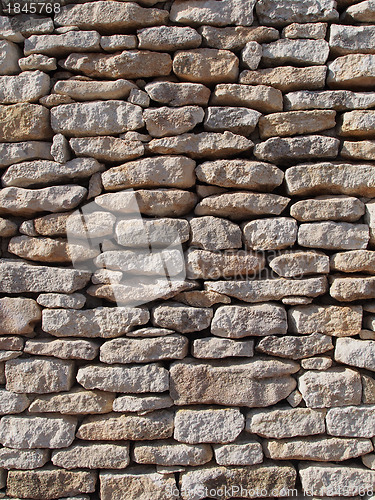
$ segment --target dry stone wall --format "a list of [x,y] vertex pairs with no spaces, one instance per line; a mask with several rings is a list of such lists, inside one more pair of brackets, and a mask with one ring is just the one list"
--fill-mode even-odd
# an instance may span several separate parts
[[0,281],[0,498],[36,499],[174,500],[301,497],[372,498],[375,485],[375,110],[375,4],[373,0],[257,0],[93,1],[65,0],[33,16],[30,4],[4,1],[0,24],[0,234],[1,238]]

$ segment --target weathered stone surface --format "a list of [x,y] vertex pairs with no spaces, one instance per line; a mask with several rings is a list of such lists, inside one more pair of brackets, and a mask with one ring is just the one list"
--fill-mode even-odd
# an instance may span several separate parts
[[375,140],[361,140],[359,141],[344,141],[342,148],[340,152],[341,156],[350,160],[375,160]]
[[[242,71],[239,78],[240,84],[257,85],[269,85],[283,92],[288,92],[305,89],[311,90],[324,88],[327,69],[326,66],[322,66],[304,67],[300,68],[292,66],[281,66],[281,67],[261,69],[255,71],[247,70]],[[275,109],[272,111],[280,111],[280,109]]]
[[67,95],[76,100],[81,101],[116,99],[125,99],[129,96],[131,89],[135,88],[135,85],[130,81],[122,79],[120,79],[113,81],[104,81],[100,82],[96,81],[64,80],[57,81],[53,88],[53,91],[58,94]]
[[77,422],[74,417],[63,417],[51,416],[47,417],[37,416],[6,416],[1,419],[0,426],[0,439],[3,446],[20,449],[41,448],[62,448],[68,446],[73,442]]
[[115,52],[120,50],[131,49],[136,48],[137,44],[137,39],[135,35],[128,35],[116,34],[118,35],[105,36],[101,36],[100,41],[100,45],[102,49],[108,52]]
[[143,126],[142,109],[138,106],[121,101],[111,100],[112,101],[68,104],[56,107],[51,110],[51,121],[52,127],[56,133],[61,133],[65,135],[83,137],[89,135],[97,135],[118,134],[130,130],[135,130]]
[[58,183],[78,179],[83,179],[103,170],[105,167],[92,158],[76,158],[63,164],[46,160],[37,160],[26,162],[18,163],[9,167],[6,172],[2,177],[2,183],[4,187],[13,186],[22,188],[26,188],[38,186],[46,186],[54,183]]
[[49,92],[50,86],[50,77],[40,71],[29,72],[31,71],[26,71],[16,76],[0,76],[0,103],[5,104],[11,104],[21,102],[34,102]]
[[193,341],[192,350],[192,354],[195,358],[206,359],[213,359],[231,357],[252,357],[254,352],[254,341],[239,341],[228,339],[222,339],[211,337],[206,337],[208,338],[197,339]]
[[14,336],[7,336],[5,337],[1,337],[0,340],[0,348],[15,351],[21,351],[23,348],[24,343],[24,339],[22,337]]
[[[116,218],[111,212],[99,211],[89,211],[83,215],[79,212],[71,213],[66,220],[66,230],[68,237],[68,241],[72,247],[75,245],[85,245],[85,241],[89,238],[93,239],[107,236],[112,236],[114,232],[114,227],[116,220]],[[95,248],[95,244],[94,246],[93,251]]]
[[328,408],[338,406],[358,405],[361,401],[361,391],[362,391],[360,374],[356,371],[349,368],[343,368],[331,368],[325,371],[308,371],[299,377],[299,382],[298,387],[307,406],[315,408]]
[[63,262],[75,262],[86,261],[95,257],[99,254],[97,250],[84,245],[69,244],[66,240],[57,240],[50,238],[36,238],[28,236],[16,236],[10,240],[8,247],[8,251],[22,258],[42,262],[54,263]]
[[61,134],[56,134],[53,138],[51,149],[51,154],[54,160],[59,163],[64,163],[68,162],[71,158],[71,153],[68,140]]
[[179,441],[191,444],[202,443],[228,443],[234,441],[244,428],[245,420],[238,408],[233,408],[221,409],[200,407],[196,409],[181,409],[176,412],[175,423],[174,438]]
[[298,39],[302,38],[313,39],[324,39],[326,35],[327,29],[327,23],[293,23],[283,28],[282,33],[282,37],[292,39]]
[[262,57],[262,46],[255,41],[247,42],[241,53],[241,57],[242,65],[247,68],[251,70],[256,70],[259,64]]
[[156,392],[163,392],[168,390],[168,371],[157,364],[141,365],[118,365],[110,366],[101,364],[99,365],[89,365],[79,368],[77,375],[77,381],[86,389],[96,389],[113,392],[133,393]]
[[72,387],[74,380],[74,362],[69,360],[61,360],[39,357],[36,356],[31,358],[25,358],[13,359],[6,362],[5,370],[6,380],[6,389],[18,393],[33,393],[40,394],[67,391]]
[[375,277],[346,277],[333,276],[331,282],[330,295],[337,300],[345,302],[357,300],[371,299],[374,298],[375,288]]
[[203,121],[204,115],[203,109],[197,106],[184,106],[186,107],[176,108],[163,107],[157,108],[149,108],[145,110],[143,115],[148,132],[153,137],[160,137],[177,135],[188,132],[194,128],[199,123]]
[[0,259],[0,270],[2,278],[0,285],[1,293],[47,292],[52,292],[71,293],[83,288],[90,280],[91,273],[74,269],[58,268],[46,266],[38,266],[21,261],[17,261],[13,259]]
[[38,396],[34,399],[29,408],[29,413],[41,413],[58,412],[62,414],[78,415],[87,414],[98,414],[112,412],[112,406],[115,396],[113,393],[98,391],[87,391],[78,386],[68,392],[64,393]]
[[[288,464],[275,466],[273,463],[266,463],[248,467],[221,467],[214,465],[197,468],[190,468],[180,474],[180,484],[183,500],[190,500],[191,497],[188,492],[193,490],[198,485],[197,493],[193,499],[200,500],[206,498],[205,491],[212,491],[217,488],[219,492],[224,492],[219,496],[215,494],[216,499],[227,500],[231,498],[240,498],[241,493],[240,484],[244,490],[249,491],[257,484],[258,492],[262,496],[269,493],[264,492],[272,491],[278,496],[284,495],[286,490],[294,488],[296,475],[295,468]],[[239,491],[235,490],[239,487]]]
[[15,105],[0,106],[0,133],[2,142],[12,142],[42,140],[47,140],[53,135],[50,127],[50,121],[49,112],[45,107],[35,104],[24,103],[14,104]]
[[312,438],[297,438],[285,440],[268,440],[265,444],[265,456],[274,460],[297,460],[332,461],[342,461],[358,457],[372,451],[372,444],[370,440],[366,439],[334,438],[336,437],[314,437]]
[[186,27],[164,26],[158,27],[146,28],[138,31],[137,33],[140,49],[154,50],[159,51],[175,51],[179,49],[193,49],[197,47],[201,44],[202,37],[192,28]]
[[149,83],[145,86],[145,90],[152,100],[171,106],[181,106],[190,105],[207,106],[210,95],[210,90],[202,84],[196,83],[179,83],[164,81],[156,82],[158,81]]
[[311,135],[309,136],[284,138],[280,137],[271,138],[263,142],[257,144],[254,149],[254,155],[260,160],[273,162],[279,164],[286,165],[299,160],[314,160],[318,158],[334,158],[337,156],[339,147],[339,140],[333,137],[318,135]]
[[210,216],[193,218],[190,222],[191,232],[191,245],[212,251],[229,249],[242,248],[242,238],[241,231],[238,225],[228,220]]
[[0,237],[6,238],[14,235],[17,234],[18,230],[17,224],[16,224],[8,219],[2,218],[0,216]]
[[310,199],[297,202],[291,207],[290,212],[292,216],[299,221],[337,220],[351,222],[358,220],[365,212],[365,206],[358,198],[341,195],[336,196],[319,196],[314,199]]
[[220,158],[233,156],[239,153],[250,150],[253,146],[253,142],[245,137],[226,131],[224,133],[204,132],[196,134],[188,133],[173,137],[169,137],[157,139],[153,139],[147,146],[151,153],[170,155],[186,155],[192,158]]
[[111,302],[116,302],[117,304],[131,306],[142,305],[160,298],[165,300],[173,297],[179,293],[196,287],[196,283],[177,279],[169,280],[162,278],[158,278],[154,276],[149,277],[145,277],[138,277],[131,280],[129,278],[125,284],[115,283],[110,285],[106,284],[93,286],[88,289],[88,294],[96,297],[103,298]]
[[346,9],[345,14],[345,19],[348,20],[358,22],[371,23],[375,21],[375,11],[372,0],[366,0],[368,1],[363,1],[355,5],[351,5]]
[[[184,360],[175,362],[171,365],[170,373],[171,379],[170,393],[176,405],[193,404],[220,404],[234,406],[262,407],[271,405],[287,397],[296,386],[296,381],[288,374],[297,372],[300,366],[292,361],[284,361],[271,358],[263,359],[253,358],[249,360],[231,361],[226,360],[201,362],[193,359],[185,358]],[[197,383],[203,376],[206,384]]]
[[309,334],[317,332],[333,336],[341,337],[355,335],[360,332],[362,325],[362,306],[345,306],[315,305],[310,305],[293,307],[288,311],[289,327],[291,332],[302,334]]
[[204,287],[208,290],[215,291],[246,302],[262,302],[270,300],[279,300],[285,297],[292,296],[300,296],[315,297],[324,294],[327,290],[327,284],[325,276],[317,278],[311,278],[296,280],[286,279],[282,278],[278,279],[267,279],[248,281],[226,281],[206,282]]
[[137,468],[133,467],[124,472],[110,472],[104,471],[100,473],[100,495],[103,500],[111,500],[114,494],[118,492],[126,491],[129,498],[133,497],[139,500],[148,500],[152,498],[155,500],[163,500],[168,497],[172,500],[178,500],[179,496],[175,478],[170,475],[162,475],[158,473],[152,468]]
[[100,349],[100,361],[110,364],[117,363],[139,363],[175,359],[181,359],[187,355],[188,349],[188,341],[185,336],[172,334],[165,337],[161,337],[142,339],[132,339],[126,338],[112,340],[104,343]]
[[68,471],[58,468],[50,467],[45,469],[40,469],[36,471],[9,471],[7,483],[7,493],[13,497],[28,498],[46,500],[50,498],[57,498],[64,494],[70,496],[84,493],[91,493],[95,491],[96,478],[96,474],[93,472],[78,470],[72,471]]
[[141,412],[145,413],[156,410],[170,407],[174,404],[172,400],[169,395],[150,395],[126,395],[120,396],[116,398],[113,404],[113,411],[118,412]]
[[372,164],[357,164],[333,162],[326,162],[322,163],[313,163],[303,164],[289,168],[286,172],[285,177],[288,193],[292,195],[327,194],[343,194],[355,196],[358,195],[371,197],[375,195],[375,171]]
[[211,327],[212,334],[222,337],[231,338],[240,338],[248,336],[258,336],[278,334],[286,334],[287,330],[287,318],[285,308],[272,302],[259,305],[232,305],[219,307],[215,312]]
[[277,0],[259,0],[256,7],[256,11],[261,24],[276,26],[281,26],[296,22],[301,23],[323,21],[329,21],[338,19],[339,15],[335,8],[336,6],[335,2],[331,0],[298,0],[290,4],[281,3]]
[[[70,54],[66,60],[61,65],[67,70],[82,73],[87,76],[95,78],[107,78],[112,79],[125,78],[129,79],[140,78],[166,76],[170,74],[172,67],[172,60],[169,54],[165,53],[156,53],[152,51],[144,51],[132,50],[111,54],[91,54],[88,56],[75,53]],[[124,3],[123,5],[133,5],[129,3]],[[161,12],[167,14],[166,10]],[[113,18],[110,22],[113,23]]]
[[[189,238],[189,224],[187,220],[183,219],[161,218],[157,219],[146,219],[140,220],[136,219],[122,220],[118,221],[115,229],[116,235],[116,241],[121,245],[128,247],[134,248],[141,247],[146,248],[150,245],[153,247],[163,247],[167,245],[175,245],[186,242]],[[180,163],[188,166],[188,160]],[[174,157],[177,164],[178,162],[177,158]]]
[[295,92],[290,92],[284,96],[284,102],[286,110],[330,109],[338,111],[345,111],[353,109],[365,109],[373,107],[375,103],[375,94],[370,92],[354,92],[347,90],[336,90],[314,91],[303,90]]
[[11,335],[29,334],[33,332],[35,324],[41,319],[41,312],[39,307],[33,299],[23,298],[4,297],[0,299],[0,335],[8,334]]
[[373,89],[375,78],[375,72],[374,67],[375,55],[371,54],[350,54],[348,55],[339,57],[328,64],[327,83],[330,88],[337,89],[346,89],[350,90],[359,89]]
[[330,258],[330,265],[332,270],[341,271],[347,273],[359,272],[363,272],[371,274],[375,274],[375,252],[370,250],[353,250],[355,251],[350,251],[333,254]]
[[0,451],[0,464],[2,468],[9,469],[32,469],[41,467],[46,464],[49,460],[49,450],[45,449],[41,449],[19,450],[16,449],[3,447]]
[[332,250],[353,250],[366,248],[369,240],[369,227],[365,224],[352,224],[344,222],[330,222],[320,222],[300,224],[298,234],[298,243],[302,246],[313,248],[320,248]]
[[279,32],[274,28],[259,26],[254,26],[250,27],[240,26],[220,28],[211,26],[201,26],[198,30],[201,35],[206,46],[213,48],[237,51],[241,49],[249,42],[255,41],[259,44],[272,42],[279,38]]
[[194,466],[201,465],[210,461],[213,455],[211,447],[203,444],[193,445],[177,442],[172,440],[164,441],[159,440],[155,441],[138,443],[135,444],[133,452],[135,461],[140,464],[156,464],[166,466],[176,465],[189,466]]
[[260,137],[264,139],[275,136],[283,136],[281,137],[312,133],[335,127],[335,118],[336,112],[329,110],[314,110],[312,111],[293,111],[280,113],[276,113],[265,116],[260,119],[259,124]]
[[367,137],[371,138],[375,137],[375,111],[371,110],[355,110],[343,114],[340,120],[339,128],[338,132],[340,136],[348,137]]
[[57,69],[56,59],[52,57],[49,57],[45,55],[37,54],[33,54],[26,57],[19,59],[19,65],[22,71],[40,70],[46,72],[53,71]]
[[77,156],[89,156],[101,161],[115,162],[129,160],[142,156],[144,152],[144,145],[139,141],[134,141],[124,140],[117,137],[103,136],[105,137],[75,138],[70,139],[69,144]]
[[257,215],[279,215],[285,209],[289,202],[289,198],[274,194],[243,192],[234,192],[215,195],[205,198],[199,202],[195,209],[195,215],[203,215],[225,217],[235,220],[241,220],[251,218]]
[[136,440],[163,439],[171,437],[173,433],[173,429],[174,413],[167,410],[159,410],[145,415],[121,414],[111,413],[103,416],[99,415],[89,416],[84,419],[77,432],[77,437],[81,439],[90,440],[106,440],[110,441],[125,440]]
[[[271,191],[276,187],[280,185],[283,179],[283,172],[275,166],[267,163],[242,159],[235,159],[233,160],[219,160],[202,163],[196,167],[196,174],[198,179],[203,182],[224,187],[244,189],[248,189],[258,191]],[[223,110],[228,108],[219,108]]]
[[[66,236],[66,229],[65,225],[66,221],[69,216],[69,212],[66,213],[49,214],[45,216],[38,217],[37,219],[24,221],[19,228],[19,232],[22,234],[29,235],[34,237],[44,233],[47,235],[62,236]],[[36,229],[36,225],[40,229],[40,233]]]
[[227,130],[237,134],[246,135],[250,135],[254,130],[261,115],[258,111],[253,110],[243,107],[208,107],[206,113],[206,117],[204,121],[204,127],[206,131],[221,132]]
[[314,491],[319,497],[323,497],[332,492],[338,492],[343,490],[343,488],[349,488],[350,494],[354,496],[359,494],[359,492],[372,488],[375,480],[375,472],[365,468],[352,464],[349,466],[337,465],[333,464],[304,464],[300,466],[299,474],[302,482],[302,487],[306,490],[313,491],[311,488],[314,488]]
[[186,157],[165,156],[146,158],[126,163],[118,167],[114,167],[104,172],[101,177],[105,190],[115,190],[133,188],[145,188],[163,186],[167,187],[188,188],[193,186],[195,181],[194,169],[195,165],[194,161]]
[[335,360],[347,365],[368,369],[368,370],[375,371],[375,342],[370,340],[366,341],[348,338],[337,339],[335,351]]
[[345,408],[333,408],[328,410],[326,419],[327,427],[327,433],[336,436],[359,437],[364,437],[366,438],[375,436],[374,425],[374,406],[350,406]]
[[42,339],[38,340],[27,340],[23,351],[30,354],[56,357],[62,359],[80,359],[91,360],[96,357],[99,351],[99,347],[96,343],[84,340],[76,339],[70,340],[62,339],[52,341],[49,339],[45,340]]
[[322,253],[311,251],[295,250],[297,251],[292,251],[283,253],[270,258],[269,264],[273,271],[274,271],[280,276],[287,278],[297,278],[305,275],[314,274],[322,274],[329,273],[330,266],[329,257]]
[[371,200],[366,203],[366,212],[364,217],[364,221],[368,224],[370,233],[370,239],[369,243],[371,247],[374,247],[375,243],[375,203]]
[[176,303],[170,303],[167,305],[160,305],[155,307],[152,312],[152,321],[154,325],[164,328],[169,328],[180,332],[185,333],[203,330],[209,327],[213,316],[213,311],[205,308],[195,308],[189,307]]
[[91,469],[123,469],[127,467],[130,461],[129,452],[129,443],[120,444],[100,443],[77,443],[63,450],[53,451],[51,460],[54,465],[66,469],[86,468]]
[[0,40],[0,48],[1,52],[0,59],[0,63],[1,67],[0,72],[1,75],[13,75],[19,73],[19,69],[18,61],[22,54],[20,50],[16,44],[9,41],[4,40]]
[[322,410],[307,408],[292,408],[284,406],[276,409],[255,409],[248,412],[246,418],[246,431],[263,437],[280,439],[283,438],[289,438],[297,436],[308,436],[325,433],[325,417],[326,411]]
[[268,44],[262,44],[262,61],[267,66],[276,66],[284,64],[290,64],[298,66],[319,65],[323,65],[327,61],[329,53],[329,44],[324,40],[303,40],[301,39],[295,40],[284,38]]
[[242,106],[254,109],[261,112],[273,112],[282,111],[283,108],[282,95],[280,91],[271,87],[263,85],[256,85],[252,86],[233,84],[218,84],[212,94],[211,105],[220,106]]
[[38,141],[26,141],[28,142],[6,143],[0,143],[0,167],[6,167],[22,161],[37,159],[53,160],[50,151],[51,147],[51,143]]
[[263,452],[261,444],[256,441],[241,440],[236,443],[223,445],[219,444],[214,445],[215,459],[218,465],[230,466],[231,465],[252,465],[260,463],[263,461]]
[[150,277],[155,276],[165,276],[165,262],[168,262],[168,275],[175,277],[184,271],[183,256],[181,250],[177,249],[166,250],[168,249],[153,253],[149,251],[135,251],[131,250],[115,251],[107,251],[99,255],[94,262],[97,267],[105,267],[111,270],[117,270],[134,275]]
[[97,1],[95,2],[86,2],[82,4],[63,6],[58,14],[56,15],[54,20],[57,26],[77,26],[84,30],[91,29],[95,29],[103,33],[120,33],[124,31],[150,26],[164,24],[168,17],[168,12],[157,9],[144,8],[135,3],[120,3],[114,4],[103,1]]
[[312,358],[304,359],[301,362],[301,367],[307,370],[325,370],[329,368],[333,365],[333,363],[332,359],[327,356],[317,356]]
[[111,308],[105,307],[99,307],[83,311],[76,310],[60,309],[44,310],[42,316],[42,329],[49,334],[60,337],[68,336],[93,338],[97,337],[104,338],[112,338],[124,335],[136,325],[146,324],[149,319],[149,314],[147,310],[134,308],[122,307]]
[[252,276],[262,270],[265,266],[265,261],[262,255],[250,252],[234,252],[216,253],[204,250],[198,250],[190,249],[185,255],[186,270],[188,279],[216,279],[222,277],[237,277]]
[[243,229],[244,239],[245,242],[248,247],[255,250],[274,250],[283,249],[293,245],[297,238],[297,232],[298,228],[295,220],[287,217],[280,217],[276,218],[256,219],[244,225]]
[[304,337],[290,335],[283,337],[270,336],[261,340],[256,347],[256,351],[267,354],[284,358],[296,360],[297,359],[306,358],[332,350],[334,348],[331,337],[318,333],[313,333]]
[[[8,391],[4,389],[0,389],[0,414],[3,415],[15,413],[22,413],[29,406],[30,402],[26,395],[22,394],[18,394]],[[0,458],[0,464],[1,462],[1,456]]]
[[56,35],[33,35],[25,40],[24,49],[24,53],[26,56],[32,54],[42,54],[55,56],[59,56],[67,54],[71,52],[95,52],[100,50],[100,35],[95,31],[71,31],[64,34]]
[[253,9],[255,4],[254,0],[244,3],[240,0],[226,0],[222,2],[218,2],[215,0],[210,0],[207,2],[203,0],[199,0],[193,3],[185,0],[178,0],[172,4],[170,19],[175,22],[183,24],[194,25],[206,24],[216,26],[236,25],[245,26],[251,26],[253,22]]
[[76,207],[83,199],[88,191],[85,188],[77,185],[64,185],[62,186],[53,186],[40,189],[27,189],[16,187],[8,187],[1,190],[0,195],[0,213],[10,214],[14,215],[31,216],[39,212],[56,212],[60,210],[69,210]]
[[349,26],[334,24],[330,26],[330,34],[329,43],[331,51],[335,56],[339,55],[341,56],[353,53],[359,53],[363,54],[370,53],[375,53],[374,45],[375,41],[375,31],[373,26]]

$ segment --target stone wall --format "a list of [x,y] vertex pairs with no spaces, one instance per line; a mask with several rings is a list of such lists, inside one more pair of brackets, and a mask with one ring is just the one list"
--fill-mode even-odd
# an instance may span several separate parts
[[254,0],[97,1],[91,2],[66,0],[37,16],[30,15],[31,4],[4,2],[0,26],[0,157],[2,188],[0,192],[0,335],[0,497],[25,499],[184,500],[300,496],[344,498],[367,494],[370,499],[375,485],[375,250],[375,26],[374,0]]

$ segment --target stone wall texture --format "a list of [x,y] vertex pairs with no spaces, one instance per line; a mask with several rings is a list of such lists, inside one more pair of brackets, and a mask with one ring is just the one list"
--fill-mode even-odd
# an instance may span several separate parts
[[92,1],[61,0],[33,14],[32,3],[3,0],[0,18],[0,240],[0,498],[47,500],[184,500],[250,498],[374,499],[375,475],[375,4],[373,0],[187,0]]

